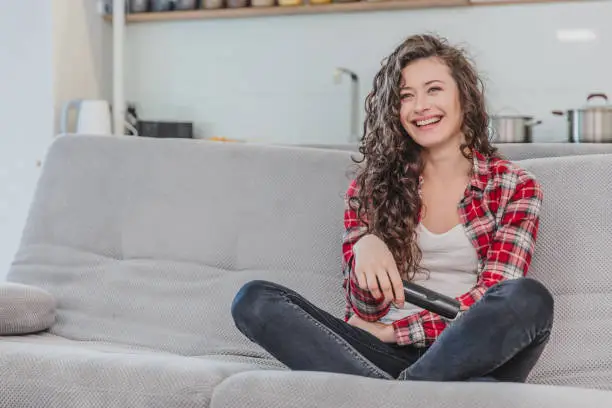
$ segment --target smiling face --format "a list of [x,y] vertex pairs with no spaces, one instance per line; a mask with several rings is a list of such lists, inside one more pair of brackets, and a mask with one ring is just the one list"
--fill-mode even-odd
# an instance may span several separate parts
[[463,139],[461,128],[463,119],[459,91],[458,87],[447,65],[436,58],[427,58],[417,60],[407,65],[402,71],[402,77],[400,94],[401,104],[400,113],[402,126],[415,142],[424,148],[429,149],[449,144],[459,145]]

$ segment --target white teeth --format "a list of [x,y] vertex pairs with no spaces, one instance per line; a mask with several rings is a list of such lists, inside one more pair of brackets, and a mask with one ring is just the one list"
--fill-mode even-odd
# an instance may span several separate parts
[[435,123],[439,122],[441,119],[441,117],[434,117],[426,120],[418,121],[416,122],[417,126],[424,126]]

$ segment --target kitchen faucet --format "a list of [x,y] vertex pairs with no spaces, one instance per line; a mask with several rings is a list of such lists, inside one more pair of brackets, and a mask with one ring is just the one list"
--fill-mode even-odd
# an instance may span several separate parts
[[346,68],[341,67],[337,67],[335,71],[334,78],[334,83],[340,83],[343,74],[350,76],[351,80],[351,106],[349,142],[358,142],[360,138],[358,134],[359,108],[359,78],[356,73]]

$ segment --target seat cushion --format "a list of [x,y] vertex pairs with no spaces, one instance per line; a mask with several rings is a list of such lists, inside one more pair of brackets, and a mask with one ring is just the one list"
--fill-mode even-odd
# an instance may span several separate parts
[[608,391],[513,383],[416,382],[375,379],[348,375],[308,372],[270,372],[243,372],[228,378],[217,387],[213,395],[212,408],[240,407],[259,408],[281,407],[286,408],[361,408],[386,407],[419,408],[423,407],[448,408],[474,408],[478,407],[513,408],[549,408],[608,407],[612,398],[612,392]]
[[55,312],[56,302],[54,297],[44,289],[28,285],[8,282],[0,282],[0,335],[10,335],[27,334],[45,330],[51,327],[55,319]]
[[197,408],[208,407],[214,387],[230,375],[248,370],[263,370],[275,367],[257,364],[257,359],[248,359],[225,361],[222,356],[186,357],[109,344],[70,341],[50,334],[38,336],[21,336],[13,339],[3,338],[0,343],[0,408],[24,406],[35,408],[52,407],[79,408],[85,406],[95,408],[152,408]]

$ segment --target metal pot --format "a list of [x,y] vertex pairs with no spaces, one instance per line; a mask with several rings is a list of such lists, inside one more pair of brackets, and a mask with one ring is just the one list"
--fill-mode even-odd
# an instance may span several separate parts
[[533,139],[532,134],[532,127],[541,123],[541,121],[535,121],[533,117],[516,115],[493,115],[490,119],[491,142],[496,143],[531,143]]
[[568,121],[568,141],[572,143],[612,143],[612,106],[607,104],[608,98],[605,93],[593,93],[587,96],[587,103],[596,98],[601,98],[606,101],[606,105],[594,106],[586,106],[581,109],[573,109],[566,112],[560,111],[553,111],[552,114],[560,116],[566,116]]

